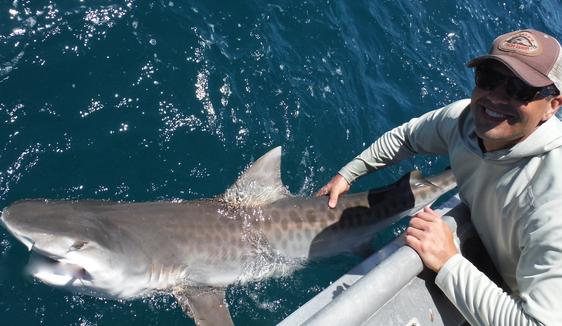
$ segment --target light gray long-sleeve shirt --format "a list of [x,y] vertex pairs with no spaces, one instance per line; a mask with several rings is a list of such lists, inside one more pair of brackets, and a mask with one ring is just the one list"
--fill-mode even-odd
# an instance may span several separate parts
[[462,100],[414,119],[384,134],[362,153],[338,172],[350,183],[360,176],[416,154],[448,154],[452,169],[457,179],[461,200],[470,208],[472,221],[484,245],[506,283],[512,290],[511,294],[506,293],[459,254],[450,258],[437,275],[436,283],[472,325],[562,325],[562,237],[562,204],[562,132],[562,123],[555,117],[548,120],[523,141],[508,149],[491,152],[481,152],[475,132],[472,113],[469,108],[470,100]]

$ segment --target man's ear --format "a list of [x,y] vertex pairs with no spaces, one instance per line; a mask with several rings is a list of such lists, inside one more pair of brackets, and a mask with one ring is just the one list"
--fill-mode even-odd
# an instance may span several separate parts
[[543,121],[547,120],[551,117],[556,114],[562,105],[562,95],[560,95],[552,98],[549,102],[549,106],[548,110],[545,113],[543,117]]

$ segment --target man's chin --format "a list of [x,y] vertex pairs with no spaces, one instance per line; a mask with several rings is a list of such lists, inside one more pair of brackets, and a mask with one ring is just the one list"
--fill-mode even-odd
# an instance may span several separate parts
[[511,147],[517,143],[518,141],[507,137],[504,135],[498,133],[492,129],[482,132],[476,131],[476,134],[481,142],[488,151],[492,151]]

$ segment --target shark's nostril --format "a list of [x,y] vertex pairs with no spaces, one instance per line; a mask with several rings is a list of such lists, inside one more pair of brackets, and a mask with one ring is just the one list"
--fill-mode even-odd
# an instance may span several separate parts
[[80,268],[77,272],[76,274],[79,279],[91,281],[93,279],[90,273],[89,274],[85,268]]

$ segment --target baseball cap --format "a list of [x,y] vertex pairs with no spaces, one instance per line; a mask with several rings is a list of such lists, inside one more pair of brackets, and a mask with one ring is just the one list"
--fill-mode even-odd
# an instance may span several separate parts
[[505,65],[519,78],[531,86],[536,87],[542,87],[554,84],[562,92],[562,56],[561,45],[554,37],[539,31],[532,29],[525,29],[503,34],[495,39],[488,54],[477,57],[468,62],[468,67],[475,67],[484,61],[491,60],[499,61]]

